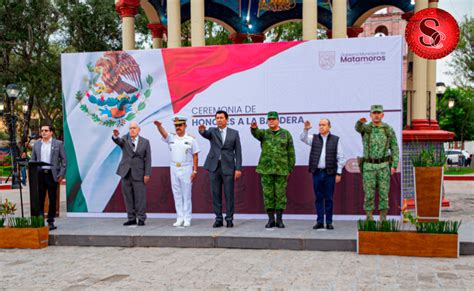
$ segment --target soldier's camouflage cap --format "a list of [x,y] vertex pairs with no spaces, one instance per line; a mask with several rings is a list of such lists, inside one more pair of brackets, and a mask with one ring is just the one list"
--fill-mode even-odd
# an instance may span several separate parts
[[177,117],[173,117],[172,120],[175,125],[181,124],[185,124],[187,120],[187,118],[182,116],[175,116]]
[[267,113],[267,117],[268,119],[273,118],[278,119],[279,117],[277,112],[275,111],[271,111]]
[[383,112],[384,110],[383,111],[383,106],[381,105],[372,105],[371,108],[371,113],[376,112]]

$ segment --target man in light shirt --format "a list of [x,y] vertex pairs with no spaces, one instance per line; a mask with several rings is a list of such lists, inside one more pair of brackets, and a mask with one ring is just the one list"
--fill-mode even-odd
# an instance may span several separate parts
[[162,136],[164,142],[168,143],[171,154],[170,169],[171,183],[177,216],[177,221],[172,225],[178,227],[182,226],[187,227],[191,226],[192,202],[192,184],[197,174],[198,164],[198,154],[200,151],[196,138],[186,133],[186,122],[187,118],[183,117],[176,117],[172,119],[174,124],[176,133],[172,133],[168,134],[160,121],[153,121]]
[[344,163],[342,148],[339,137],[330,133],[331,125],[329,119],[324,118],[319,121],[319,134],[314,134],[310,135],[309,131],[312,127],[310,121],[305,121],[304,126],[304,130],[300,137],[301,141],[311,146],[309,161],[309,171],[313,176],[313,185],[316,198],[315,205],[317,213],[317,222],[313,229],[324,229],[324,218],[326,218],[326,228],[330,230],[334,229],[332,220],[333,212],[333,196],[335,184],[341,181],[342,170]]
[[41,161],[52,165],[50,166],[44,166],[40,169],[38,174],[39,192],[40,214],[44,216],[44,210],[46,190],[48,194],[49,204],[47,221],[50,230],[53,230],[57,228],[54,224],[54,218],[56,214],[57,186],[58,187],[62,181],[65,175],[66,167],[66,156],[64,146],[62,142],[53,138],[53,128],[49,125],[43,125],[41,128],[41,135],[42,139],[36,142],[33,147],[32,156],[31,161]]

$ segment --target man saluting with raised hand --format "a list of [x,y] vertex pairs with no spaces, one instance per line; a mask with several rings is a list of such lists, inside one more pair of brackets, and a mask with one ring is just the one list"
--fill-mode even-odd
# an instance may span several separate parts
[[217,127],[212,127],[207,130],[205,125],[199,125],[199,134],[210,141],[211,148],[204,164],[204,168],[208,170],[209,174],[213,199],[213,207],[216,218],[213,227],[219,227],[223,226],[222,206],[222,189],[223,187],[226,200],[226,216],[225,218],[227,227],[233,227],[234,201],[234,180],[239,179],[241,175],[242,163],[241,143],[238,131],[227,127],[228,119],[228,115],[226,111],[217,111],[215,116]]
[[138,225],[141,226],[145,225],[146,215],[146,185],[150,179],[151,173],[151,150],[149,140],[139,135],[140,129],[139,125],[135,122],[131,122],[129,126],[129,133],[120,138],[118,129],[114,129],[112,139],[122,150],[122,158],[120,162],[116,173],[121,177],[122,192],[124,199],[127,213],[128,221],[124,223],[124,226],[136,225],[138,220]]
[[168,143],[171,155],[170,167],[171,185],[175,203],[175,207],[177,215],[177,219],[173,226],[178,227],[182,226],[187,227],[191,226],[192,202],[192,184],[197,174],[198,164],[198,154],[200,151],[196,138],[186,133],[186,124],[187,118],[179,116],[172,119],[174,124],[176,133],[168,133],[162,125],[161,121],[153,121],[162,136],[164,142]]

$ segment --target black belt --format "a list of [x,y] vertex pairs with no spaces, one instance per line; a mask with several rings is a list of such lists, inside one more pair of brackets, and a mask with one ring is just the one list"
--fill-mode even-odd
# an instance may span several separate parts
[[317,167],[316,172],[327,172],[326,168],[321,169],[323,168],[318,168]]
[[378,158],[364,158],[364,162],[368,163],[377,164],[383,163],[386,162],[390,162],[391,160],[391,156],[386,156],[388,157]]

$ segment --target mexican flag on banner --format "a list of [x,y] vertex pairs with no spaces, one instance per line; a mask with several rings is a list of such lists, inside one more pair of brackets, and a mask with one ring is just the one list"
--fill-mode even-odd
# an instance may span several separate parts
[[270,58],[290,48],[302,44],[299,42],[266,44],[214,46],[194,48],[186,48],[155,50],[104,52],[65,54],[61,56],[65,140],[67,159],[67,194],[68,212],[103,212],[114,191],[120,182],[120,177],[115,173],[121,158],[121,150],[111,140],[112,130],[118,128],[123,135],[128,132],[128,124],[133,121],[139,123],[142,128],[156,120],[167,118],[180,112],[183,107],[216,82],[237,73],[254,68],[265,62]]

